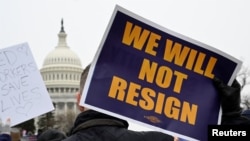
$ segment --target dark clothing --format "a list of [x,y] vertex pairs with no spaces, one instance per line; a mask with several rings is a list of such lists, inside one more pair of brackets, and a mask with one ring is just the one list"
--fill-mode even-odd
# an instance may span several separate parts
[[37,141],[60,141],[66,138],[66,135],[63,133],[54,129],[49,129],[43,132],[38,136]]
[[11,141],[11,136],[7,134],[0,134],[0,141]]
[[249,115],[250,115],[248,112],[248,110],[245,110],[247,111],[243,111],[240,115],[236,114],[238,115],[230,115],[232,116],[227,115],[223,115],[222,118],[222,123],[220,124],[225,125],[250,125],[250,119]]
[[242,109],[240,105],[241,101],[241,86],[237,80],[236,79],[234,80],[232,85],[230,86],[227,85],[222,81],[218,78],[215,77],[213,80],[214,84],[217,89],[219,93],[220,100],[222,108],[222,120],[221,124],[224,125],[249,125],[250,123],[250,119],[246,117],[246,113],[242,113]]
[[128,127],[128,122],[114,117],[97,112],[92,110],[89,110],[84,112],[80,113],[76,119],[74,126],[71,131],[69,137],[62,141],[172,141],[175,139],[171,136],[160,132],[148,131],[141,132],[137,131],[132,131],[127,129]]
[[250,125],[250,119],[244,116],[240,116],[236,117],[222,117],[222,121],[221,124],[224,125]]

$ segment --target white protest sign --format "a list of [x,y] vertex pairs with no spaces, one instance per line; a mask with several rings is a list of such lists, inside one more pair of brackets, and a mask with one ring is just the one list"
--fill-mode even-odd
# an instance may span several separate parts
[[7,118],[11,118],[11,126],[18,124],[38,116],[53,110],[54,108],[53,104],[47,91],[43,81],[39,70],[38,69],[28,44],[26,42],[21,44],[12,46],[0,50],[0,117],[4,122]]

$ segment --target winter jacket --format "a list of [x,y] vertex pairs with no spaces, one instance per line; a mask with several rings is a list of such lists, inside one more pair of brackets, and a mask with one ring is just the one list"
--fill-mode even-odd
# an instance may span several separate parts
[[0,141],[11,141],[11,136],[8,134],[0,134]]
[[175,139],[171,136],[160,132],[150,131],[145,131],[143,132],[128,130],[128,122],[114,117],[97,112],[92,110],[90,110],[80,113],[76,119],[74,126],[71,131],[69,137],[68,137],[62,141],[172,141]]
[[247,116],[244,112],[240,115],[232,116],[228,116],[222,115],[222,120],[221,124],[224,125],[248,125],[249,127],[250,123],[250,118],[248,114]]

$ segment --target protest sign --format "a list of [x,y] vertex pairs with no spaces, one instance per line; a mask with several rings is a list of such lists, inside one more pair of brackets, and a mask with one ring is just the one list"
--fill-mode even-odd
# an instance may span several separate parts
[[34,59],[31,51],[27,43],[20,44],[5,48],[0,50],[0,118],[4,121],[9,118],[11,119],[11,126],[18,124],[53,110],[54,107],[48,93]]
[[221,79],[227,84],[232,84],[233,81],[242,64],[239,60],[217,49],[167,29],[137,15],[117,5],[111,19],[95,57],[92,63],[81,101],[81,105],[109,114],[147,126],[163,132],[189,140],[207,140],[207,126],[211,124],[220,124],[220,106],[218,94],[213,84],[212,80],[215,76]]

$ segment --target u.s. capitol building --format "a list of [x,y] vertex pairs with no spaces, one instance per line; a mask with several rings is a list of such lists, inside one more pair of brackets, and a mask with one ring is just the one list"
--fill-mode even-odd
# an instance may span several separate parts
[[42,77],[53,102],[55,106],[55,112],[54,110],[55,115],[58,115],[65,114],[70,111],[70,112],[77,113],[78,109],[76,103],[76,93],[79,89],[79,87],[80,77],[83,69],[81,63],[81,61],[77,54],[73,52],[67,44],[66,39],[67,35],[65,31],[64,32],[63,21],[62,19],[61,24],[61,29],[59,33],[58,34],[58,43],[56,47],[48,54],[44,60],[42,68],[40,70]]

